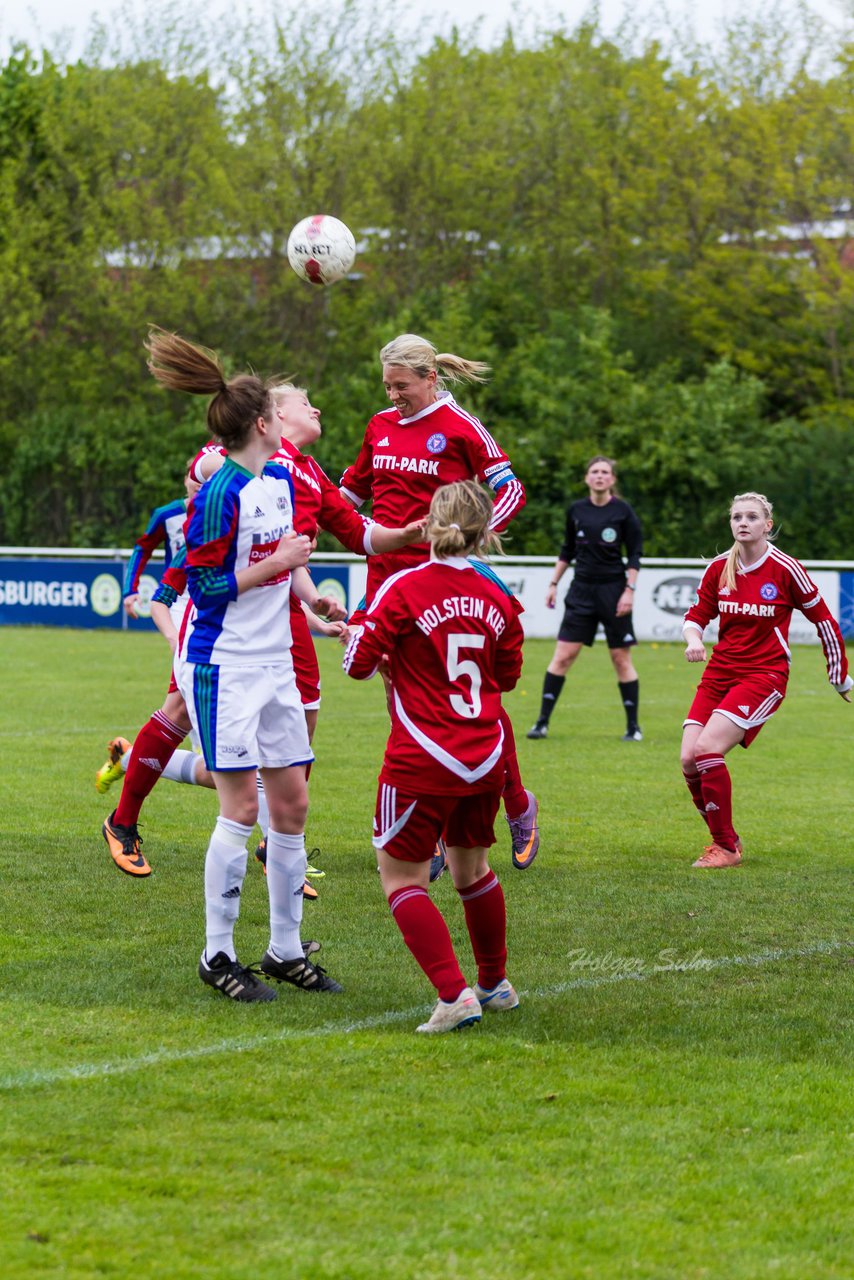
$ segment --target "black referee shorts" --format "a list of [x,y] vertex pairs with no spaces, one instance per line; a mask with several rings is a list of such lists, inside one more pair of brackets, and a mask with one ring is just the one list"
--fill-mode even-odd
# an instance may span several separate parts
[[604,629],[609,649],[628,648],[636,643],[631,613],[617,618],[616,613],[617,603],[625,588],[625,580],[596,583],[574,579],[565,598],[565,610],[558,635],[558,641],[583,644],[592,647],[599,623]]

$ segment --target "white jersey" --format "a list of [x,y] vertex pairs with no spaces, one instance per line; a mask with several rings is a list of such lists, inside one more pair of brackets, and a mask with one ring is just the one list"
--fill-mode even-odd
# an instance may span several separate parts
[[290,661],[291,640],[289,598],[291,573],[287,571],[238,595],[235,573],[273,554],[282,536],[294,528],[293,484],[287,469],[270,462],[257,477],[229,458],[220,469],[199,491],[192,503],[186,528],[188,586],[196,611],[191,628],[186,627],[181,640],[181,659],[196,664],[249,666]]

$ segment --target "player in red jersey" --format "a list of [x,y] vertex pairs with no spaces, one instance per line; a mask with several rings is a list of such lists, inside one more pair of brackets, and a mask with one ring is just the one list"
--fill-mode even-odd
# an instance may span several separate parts
[[[384,387],[393,406],[374,415],[369,421],[357,459],[342,475],[341,490],[358,507],[370,499],[374,517],[390,525],[404,524],[425,514],[438,487],[460,480],[477,480],[489,486],[496,496],[489,529],[501,533],[525,505],[525,490],[513,472],[509,458],[478,419],[460,407],[445,386],[444,378],[454,382],[484,382],[489,366],[449,353],[438,353],[431,343],[416,335],[404,333],[380,350]],[[513,866],[524,870],[532,864],[539,847],[537,798],[522,785],[511,721],[503,712],[506,776],[503,800],[511,836]],[[395,571],[426,562],[430,547],[423,541],[388,555],[378,555],[369,562],[366,599],[369,603],[382,583]],[[433,878],[442,871],[441,856],[437,856]]]
[[735,496],[729,514],[734,543],[729,553],[715,558],[705,572],[698,591],[698,601],[685,614],[686,659],[690,662],[706,661],[703,630],[715,617],[719,617],[719,638],[685,721],[682,742],[682,770],[694,802],[708,826],[713,841],[692,865],[699,868],[720,868],[738,865],[742,859],[742,845],[732,825],[731,779],[723,757],[736,745],[748,746],[785,697],[791,659],[787,639],[792,611],[797,608],[815,625],[822,645],[830,684],[848,702],[852,684],[841,630],[803,566],[768,542],[773,525],[771,504],[763,495],[751,492]]
[[[490,528],[501,533],[525,505],[525,490],[513,473],[509,458],[478,419],[461,408],[444,385],[444,378],[454,382],[484,382],[489,366],[448,353],[438,353],[431,343],[415,335],[403,334],[380,350],[384,387],[393,407],[376,413],[369,421],[357,459],[342,475],[341,489],[357,508],[370,499],[374,518],[388,525],[401,526],[424,515],[438,487],[463,479],[475,479],[489,486],[496,496]],[[429,546],[424,541],[390,554],[376,556],[369,564],[366,595],[368,602],[390,574],[429,559]]]
[[[466,481],[443,487],[433,496],[427,529],[432,558],[385,581],[368,608],[362,624],[352,628],[343,666],[352,678],[369,678],[380,665],[388,668],[392,691],[392,725],[379,781],[373,840],[386,897],[408,948],[438,992],[438,1004],[420,1032],[445,1032],[480,1020],[481,1009],[506,1010],[517,1006],[519,999],[506,977],[506,919],[503,891],[487,860],[504,779],[501,693],[514,687],[521,673],[523,636],[517,602],[498,579],[485,576],[466,559],[488,542],[493,502],[480,485]],[[463,906],[477,968],[477,986],[469,987],[461,971],[445,921],[428,894],[430,862],[435,843],[444,831],[447,844],[447,861]]]

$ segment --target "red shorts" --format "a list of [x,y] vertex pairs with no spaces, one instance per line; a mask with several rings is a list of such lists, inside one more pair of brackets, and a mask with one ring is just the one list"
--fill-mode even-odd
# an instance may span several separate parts
[[298,691],[304,709],[317,709],[320,704],[320,673],[313,641],[308,623],[298,598],[291,592],[290,599],[292,643],[292,655]]
[[740,679],[730,676],[716,674],[713,668],[709,668],[703,676],[683,725],[696,724],[705,725],[716,710],[746,731],[741,744],[745,748],[749,746],[765,722],[771,718],[785,697],[787,680],[778,673],[759,673]]
[[379,782],[374,823],[373,846],[400,860],[410,862],[428,862],[435,850],[437,840],[443,835],[447,844],[464,848],[489,847],[495,843],[494,824],[501,797],[499,791],[478,792],[470,795],[418,796],[399,791],[388,783]]

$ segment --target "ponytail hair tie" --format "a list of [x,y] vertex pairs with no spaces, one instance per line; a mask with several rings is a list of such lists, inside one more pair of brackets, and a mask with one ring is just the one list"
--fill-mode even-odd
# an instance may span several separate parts
[[457,529],[455,530],[460,531],[460,526],[456,523],[451,522],[448,527],[452,529]]

